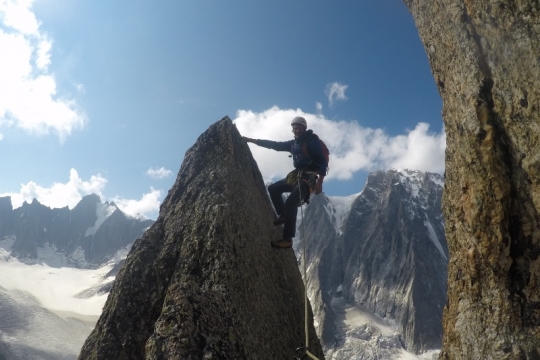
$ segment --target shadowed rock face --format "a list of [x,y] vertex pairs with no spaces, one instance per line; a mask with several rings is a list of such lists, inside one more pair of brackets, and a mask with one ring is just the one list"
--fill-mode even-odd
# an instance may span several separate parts
[[[293,251],[271,249],[269,242],[280,236],[280,230],[272,226],[273,213],[259,170],[247,146],[230,120],[226,117],[209,128],[187,152],[176,181],[162,204],[157,222],[134,245],[118,276],[96,327],[83,347],[79,359],[283,359],[293,357],[295,348],[304,344],[304,288]],[[321,347],[315,333],[310,312],[309,328],[311,352],[323,359]]]
[[441,359],[536,359],[540,357],[540,232],[539,228],[540,186],[540,2],[533,0],[500,1],[496,0],[404,0],[414,18],[429,59],[434,77],[443,101],[443,116],[447,137],[445,191],[443,204],[450,255],[447,304],[443,322],[445,336]]

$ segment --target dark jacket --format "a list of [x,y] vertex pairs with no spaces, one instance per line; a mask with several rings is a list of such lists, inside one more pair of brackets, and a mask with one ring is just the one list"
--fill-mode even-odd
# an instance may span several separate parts
[[[296,169],[300,169],[313,171],[317,171],[321,175],[325,177],[328,165],[323,153],[322,147],[319,140],[310,135],[314,133],[312,130],[308,130],[298,139],[281,142],[266,140],[254,139],[253,141],[256,145],[278,151],[286,151],[291,153],[293,158],[293,164]],[[311,159],[305,156],[302,149],[302,145],[307,139],[307,151],[311,157]]]

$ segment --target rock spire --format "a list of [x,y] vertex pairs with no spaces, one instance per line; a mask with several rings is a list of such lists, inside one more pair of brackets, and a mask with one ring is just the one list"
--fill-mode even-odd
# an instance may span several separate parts
[[[79,359],[284,359],[295,356],[295,349],[304,344],[304,287],[293,251],[271,249],[269,242],[280,236],[280,230],[272,226],[273,213],[261,175],[248,147],[229,118],[225,118],[210,127],[187,152],[176,181],[163,203],[157,221],[134,245],[118,275],[98,323],[83,347]],[[310,312],[309,329],[310,351],[323,360],[322,349],[315,333]]]

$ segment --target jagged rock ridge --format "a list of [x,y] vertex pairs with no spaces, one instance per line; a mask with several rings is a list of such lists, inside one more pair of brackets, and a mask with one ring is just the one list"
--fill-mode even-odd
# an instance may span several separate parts
[[[280,231],[272,226],[273,213],[261,175],[248,147],[230,120],[226,117],[209,128],[187,152],[176,181],[162,204],[157,222],[134,245],[117,277],[98,324],[83,347],[79,359],[281,359],[293,357],[295,348],[304,343],[303,284],[293,251],[271,249],[270,241],[280,236]],[[324,359],[310,316],[309,327],[311,352]]]
[[445,309],[443,359],[540,359],[540,216],[540,90],[540,2],[535,0],[500,1],[496,0],[404,0],[414,18],[442,99],[447,148],[443,208],[450,254],[448,285],[448,304]]
[[[329,358],[338,359],[364,358],[368,359],[396,357],[403,348],[416,353],[442,347],[442,312],[446,299],[447,264],[448,253],[441,210],[443,183],[440,175],[406,170],[371,173],[365,187],[361,193],[338,201],[327,197],[315,197],[306,209],[305,224],[309,268],[308,286],[318,325],[318,330]],[[346,334],[341,334],[337,322],[341,321],[343,305],[350,310],[375,313],[382,328],[394,329],[399,335],[390,334],[384,337],[384,332],[362,324],[357,328],[350,326]],[[383,344],[376,338],[385,339]]]
[[68,207],[52,209],[43,205],[35,199],[30,204],[25,202],[20,208],[13,209],[10,197],[0,197],[0,240],[8,237],[14,240],[11,246],[11,255],[23,259],[36,259],[38,255],[38,247],[48,247],[64,255],[76,266],[89,266],[103,264],[118,250],[133,242],[147,228],[152,224],[152,220],[131,217],[125,214],[113,203],[102,203],[98,194],[86,195],[71,211]]

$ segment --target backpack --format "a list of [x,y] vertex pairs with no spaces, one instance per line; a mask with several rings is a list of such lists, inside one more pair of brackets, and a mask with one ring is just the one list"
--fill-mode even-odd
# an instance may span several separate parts
[[312,159],[310,155],[307,150],[307,144],[309,140],[313,137],[319,141],[320,142],[323,154],[324,157],[327,162],[327,172],[328,174],[329,154],[329,150],[325,143],[315,134],[313,133],[304,141],[302,145],[302,149],[303,153],[307,158]]

